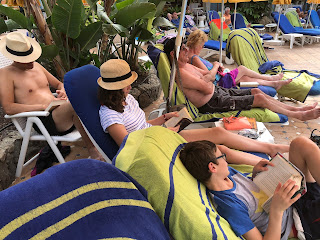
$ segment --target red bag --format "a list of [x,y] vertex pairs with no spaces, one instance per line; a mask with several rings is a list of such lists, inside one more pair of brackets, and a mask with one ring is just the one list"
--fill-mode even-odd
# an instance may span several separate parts
[[251,129],[252,127],[252,126],[248,120],[247,117],[236,117],[230,116],[232,117],[224,117],[223,120],[224,125],[225,129],[230,130],[236,130],[247,129]]

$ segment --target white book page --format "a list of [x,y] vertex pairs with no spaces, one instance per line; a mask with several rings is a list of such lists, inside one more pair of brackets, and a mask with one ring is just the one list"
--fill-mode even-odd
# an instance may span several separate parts
[[[272,196],[279,182],[283,184],[289,179],[290,179],[292,175],[297,176],[301,175],[292,167],[292,166],[278,155],[277,155],[272,159],[272,163],[276,166],[274,167],[267,165],[268,171],[260,172],[253,180],[253,182],[263,191],[269,196]],[[300,179],[300,184],[301,182],[301,177]]]
[[182,119],[185,118],[190,119],[193,123],[193,120],[185,107],[179,111],[178,114],[179,116],[177,117],[173,117],[169,119],[169,120],[164,123],[166,127],[175,127],[178,122]]

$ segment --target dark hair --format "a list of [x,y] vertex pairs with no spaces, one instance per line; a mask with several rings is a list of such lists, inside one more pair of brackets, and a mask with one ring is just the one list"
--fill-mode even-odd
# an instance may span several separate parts
[[124,93],[122,89],[118,90],[107,90],[99,86],[98,89],[98,99],[101,105],[104,105],[111,109],[121,113],[123,113],[124,109],[123,102],[125,99]]
[[211,175],[209,171],[208,164],[211,162],[218,164],[215,153],[217,148],[215,144],[211,142],[206,140],[201,140],[203,141],[198,141],[187,143],[180,152],[180,159],[184,165],[191,175],[202,183],[206,183],[209,179]]
[[170,53],[174,50],[175,42],[176,38],[174,37],[175,38],[168,39],[165,41],[164,46],[164,51],[166,54],[168,58],[168,59],[170,62],[171,63]]

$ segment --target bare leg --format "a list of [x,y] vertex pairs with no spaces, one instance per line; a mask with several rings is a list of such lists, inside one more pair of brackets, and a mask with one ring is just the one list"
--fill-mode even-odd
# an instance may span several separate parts
[[291,111],[304,111],[314,109],[317,105],[319,103],[315,103],[311,106],[296,107],[288,105],[284,103],[280,102],[272,97],[271,97],[260,90],[261,89],[256,88],[252,88],[251,91],[252,95],[261,94],[266,98],[266,100],[281,107]]
[[71,105],[69,101],[65,104],[61,105],[52,112],[52,116],[54,121],[56,125],[57,130],[63,132],[63,131],[67,131],[69,129],[74,125],[79,132],[88,150],[91,157],[92,158],[99,160],[104,161],[103,157],[100,154],[96,148],[95,148],[90,139],[86,133],[79,119]]
[[305,137],[298,137],[291,142],[290,147],[289,156],[289,160],[303,172],[306,178],[306,182],[316,182],[320,185],[320,150],[316,144],[309,139]]
[[231,149],[225,146],[221,145],[217,145],[217,146],[222,153],[226,154],[227,162],[233,164],[245,164],[255,166],[261,159],[261,158],[255,155],[248,153]]
[[271,81],[260,79],[250,77],[246,76],[244,76],[240,78],[237,83],[242,82],[257,82],[261,85],[265,86],[269,86],[275,88],[277,90],[278,90],[283,86],[289,84],[292,80],[293,79],[281,80],[277,80]]
[[289,146],[280,144],[273,144],[261,142],[241,136],[237,134],[232,133],[220,127],[213,127],[215,128],[200,129],[196,129],[184,130],[179,133],[185,140],[189,142],[201,140],[207,140],[212,142],[218,144],[224,145],[230,148],[241,150],[248,151],[262,152],[267,154],[270,156],[274,156],[278,152],[289,152]]
[[238,67],[239,72],[236,78],[236,82],[238,82],[243,76],[247,76],[251,78],[258,79],[260,79],[268,81],[278,81],[282,79],[283,77],[283,73],[281,73],[277,75],[272,76],[264,75],[257,73],[249,69],[242,65]]
[[[320,117],[320,108],[313,108],[316,106],[314,105],[311,110],[302,110],[298,108],[292,107],[288,105],[279,102],[269,97],[265,94],[257,93],[259,94],[254,94],[254,100],[252,106],[255,107],[262,107],[278,113],[286,115],[289,117],[291,117],[304,121],[317,118]],[[255,91],[259,90],[261,92],[259,89],[252,89],[252,92]]]

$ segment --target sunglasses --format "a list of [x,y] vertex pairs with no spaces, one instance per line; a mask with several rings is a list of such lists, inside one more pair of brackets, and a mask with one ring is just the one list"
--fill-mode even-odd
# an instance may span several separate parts
[[189,49],[189,48],[183,44],[182,46],[181,44],[181,50],[184,51],[186,50],[187,52]]

